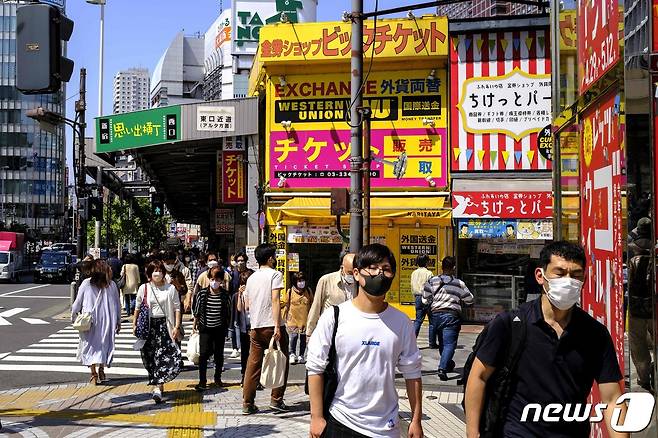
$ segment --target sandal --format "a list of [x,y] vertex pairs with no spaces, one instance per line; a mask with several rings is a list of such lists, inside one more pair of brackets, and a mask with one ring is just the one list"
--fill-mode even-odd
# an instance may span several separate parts
[[104,370],[99,370],[98,375],[98,381],[101,383],[105,383],[109,381],[104,372]]
[[98,385],[99,384],[99,380],[98,375],[94,373],[95,374],[92,374],[89,382],[94,385]]

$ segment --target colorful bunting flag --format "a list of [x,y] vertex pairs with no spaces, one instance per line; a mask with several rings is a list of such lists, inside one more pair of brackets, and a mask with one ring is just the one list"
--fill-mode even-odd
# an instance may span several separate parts
[[510,155],[508,151],[505,150],[501,151],[501,152],[505,166],[506,166]]
[[483,163],[483,159],[485,155],[486,152],[484,150],[480,150],[479,152],[478,150],[478,157],[481,164]]
[[453,148],[453,150],[454,160],[458,160],[461,154],[461,149],[459,148]]
[[466,150],[467,163],[470,163],[470,161],[473,155],[473,150],[469,149]]

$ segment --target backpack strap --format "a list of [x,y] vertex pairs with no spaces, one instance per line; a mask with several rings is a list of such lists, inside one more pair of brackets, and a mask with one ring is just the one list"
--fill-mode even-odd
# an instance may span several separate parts
[[505,364],[510,373],[515,374],[516,369],[525,344],[527,329],[525,318],[522,319],[518,310],[509,313],[511,335],[508,353]]
[[328,367],[330,363],[333,366],[335,366],[337,353],[336,350],[335,341],[337,330],[338,323],[339,319],[339,307],[335,305],[331,307],[333,307],[334,317],[334,325],[333,329],[331,343],[328,358]]

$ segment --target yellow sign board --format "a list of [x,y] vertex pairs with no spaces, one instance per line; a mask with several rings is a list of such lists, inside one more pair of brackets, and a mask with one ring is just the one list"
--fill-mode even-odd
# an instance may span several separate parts
[[399,298],[401,304],[415,304],[413,293],[411,290],[410,279],[412,273],[417,267],[416,260],[419,255],[424,254],[429,255],[430,261],[427,267],[435,275],[437,274],[438,258],[438,229],[434,228],[402,228],[400,231],[400,245],[398,270],[398,274],[400,279]]
[[[259,52],[260,60],[267,63],[275,62],[288,63],[292,61],[320,61],[347,60],[351,58],[351,24],[342,22],[322,22],[298,24],[288,23],[263,26],[260,31]],[[373,21],[369,21],[364,24],[364,33],[363,44],[364,56],[374,50],[374,57],[379,60],[385,58],[394,59],[420,57],[448,57],[448,21],[446,17],[429,17],[426,18],[378,20],[376,30]]]

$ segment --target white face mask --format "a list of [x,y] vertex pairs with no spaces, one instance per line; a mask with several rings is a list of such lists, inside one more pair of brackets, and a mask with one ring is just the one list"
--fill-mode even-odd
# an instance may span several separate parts
[[165,264],[164,266],[167,271],[169,272],[173,270],[174,269],[174,265],[172,264]]
[[218,262],[214,260],[210,260],[212,261],[208,261],[207,264],[208,268],[213,268],[218,266]]
[[561,310],[568,310],[580,301],[582,287],[584,283],[582,281],[569,277],[563,277],[552,279],[546,278],[543,268],[541,271],[543,277],[548,284],[548,289],[546,292],[549,302],[555,307]]
[[185,257],[185,261],[188,262],[192,261],[191,260],[191,258],[189,257]]
[[344,281],[349,285],[353,285],[355,281],[355,279],[353,275],[349,274],[343,276]]
[[157,283],[161,282],[163,278],[163,274],[161,272],[155,271],[157,272],[153,272],[151,276],[152,280],[152,281]]
[[306,284],[306,282],[305,281],[301,281],[297,283],[297,288],[300,290],[305,288]]
[[217,289],[220,287],[220,282],[216,280],[211,280],[210,282],[210,286],[211,288],[216,290]]

